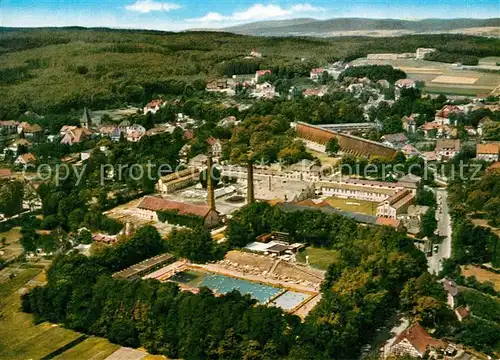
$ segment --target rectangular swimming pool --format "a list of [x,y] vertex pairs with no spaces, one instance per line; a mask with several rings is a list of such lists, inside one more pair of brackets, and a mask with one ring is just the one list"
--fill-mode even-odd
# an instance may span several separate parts
[[285,310],[291,310],[308,298],[309,294],[294,291],[290,291],[280,287],[254,282],[245,279],[232,277],[220,274],[203,271],[188,269],[174,275],[168,280],[196,287],[207,287],[216,293],[223,294],[236,290],[243,294],[248,294],[254,299],[263,304],[268,304],[279,307]]
[[205,286],[218,293],[224,294],[236,290],[243,294],[248,294],[259,302],[262,303],[266,303],[271,299],[283,291],[283,289],[271,286],[253,282],[247,280],[229,277],[224,275],[216,274],[208,274],[199,286],[201,287]]

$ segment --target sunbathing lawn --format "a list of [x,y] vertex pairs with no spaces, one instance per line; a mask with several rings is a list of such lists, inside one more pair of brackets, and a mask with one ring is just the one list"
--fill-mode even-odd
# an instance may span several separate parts
[[55,357],[54,360],[64,360],[83,359],[102,360],[110,355],[120,348],[120,346],[115,344],[110,343],[107,339],[92,336],[87,339],[73,347],[68,350],[62,354]]
[[323,270],[327,270],[328,266],[333,263],[337,261],[339,256],[338,251],[321,248],[314,247],[310,246],[305,249],[297,254],[296,260],[302,263],[306,263],[306,255],[310,256],[309,257],[309,261],[310,265],[316,268]]
[[369,201],[353,199],[346,199],[335,197],[330,197],[324,200],[332,206],[344,211],[361,213],[369,215],[375,215],[376,211],[377,203]]

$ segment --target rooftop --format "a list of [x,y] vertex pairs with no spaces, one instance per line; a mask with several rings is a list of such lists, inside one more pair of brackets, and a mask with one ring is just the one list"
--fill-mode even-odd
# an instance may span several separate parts
[[180,202],[175,201],[152,196],[145,196],[137,206],[138,208],[153,211],[177,211],[181,215],[193,215],[197,216],[204,217],[208,214],[210,210],[208,206],[204,205],[199,205]]
[[479,154],[483,154],[496,155],[500,154],[500,143],[487,143],[483,144],[477,144],[476,153]]

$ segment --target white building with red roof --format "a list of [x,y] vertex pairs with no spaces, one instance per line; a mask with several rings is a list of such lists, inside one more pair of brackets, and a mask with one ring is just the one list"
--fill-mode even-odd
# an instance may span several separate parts
[[325,70],[322,68],[312,68],[310,72],[310,79],[312,80],[316,80],[322,75]]
[[258,82],[260,77],[267,75],[269,75],[273,72],[271,70],[267,69],[265,70],[258,70],[256,71],[254,81],[257,82]]
[[391,353],[397,356],[409,355],[413,357],[422,358],[427,354],[427,352],[433,349],[443,349],[447,346],[442,340],[436,339],[429,335],[419,323],[415,323],[398,336],[391,347]]
[[153,99],[155,100],[151,100],[143,109],[143,112],[145,116],[148,112],[149,113],[155,114],[159,109],[165,105],[165,104],[164,100],[160,99]]

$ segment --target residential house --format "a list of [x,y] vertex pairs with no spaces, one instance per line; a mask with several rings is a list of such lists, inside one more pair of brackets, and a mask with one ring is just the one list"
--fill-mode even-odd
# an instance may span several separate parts
[[257,58],[261,58],[262,56],[262,55],[258,50],[254,48],[250,53],[250,57]]
[[216,210],[204,205],[197,205],[188,203],[184,203],[151,196],[145,196],[137,206],[137,209],[140,216],[148,220],[158,221],[157,211],[169,211],[177,213],[179,215],[194,216],[202,218],[204,225],[209,228],[216,226],[222,221],[222,217]]
[[442,280],[443,287],[447,295],[447,304],[451,309],[455,309],[458,300],[458,296],[460,292],[458,286],[455,281],[454,281],[450,279],[446,278]]
[[0,168],[0,180],[9,179],[12,177],[12,173],[10,169],[6,168]]
[[489,125],[494,123],[494,122],[491,118],[487,117],[483,117],[483,118],[479,120],[477,128],[477,132],[479,136],[483,136],[484,130],[485,127]]
[[418,156],[420,155],[420,152],[414,146],[410,144],[405,144],[401,149],[401,150],[407,157]]
[[312,68],[310,72],[310,79],[312,80],[316,80],[321,77],[321,76],[325,70],[322,68]]
[[272,98],[278,95],[275,90],[275,87],[269,83],[267,82],[263,82],[265,83],[257,84],[254,90],[253,92],[252,90],[251,96],[257,98]]
[[185,130],[183,134],[183,138],[186,140],[192,140],[194,137],[194,131],[191,129],[187,129],[189,130]]
[[493,172],[500,171],[500,161],[497,161],[493,163],[485,170],[488,172]]
[[142,125],[136,124],[134,124],[127,127],[126,130],[127,136],[126,134],[127,141],[132,142],[137,142],[145,135],[146,131],[146,130]]
[[464,113],[462,109],[458,106],[454,105],[444,105],[443,108],[437,111],[435,117],[435,122],[441,125],[450,125],[450,120],[449,118],[451,114],[454,114],[459,115]]
[[423,131],[423,133],[425,138],[428,139],[432,139],[437,137],[440,132],[441,127],[443,126],[435,122],[429,122],[424,124],[419,128]]
[[33,138],[41,136],[41,135],[43,131],[39,124],[34,124],[32,125],[27,122],[22,122],[18,125],[17,130],[18,134],[23,133],[26,138]]
[[401,133],[398,133],[394,134],[387,134],[381,137],[381,139],[383,142],[383,144],[394,148],[399,149],[403,147],[404,145],[408,143],[408,139],[405,134]]
[[376,216],[397,219],[398,215],[406,213],[409,206],[414,202],[415,196],[412,191],[408,189],[404,189],[397,192],[393,195],[378,204],[376,211]]
[[478,144],[476,146],[476,160],[490,161],[492,162],[500,160],[500,145],[499,141],[494,143],[490,143]]
[[408,116],[403,116],[402,121],[402,125],[404,130],[409,134],[413,134],[415,133],[417,128],[416,125],[416,118],[420,115],[415,113]]
[[422,217],[426,214],[429,209],[429,206],[414,205],[410,205],[407,210],[407,214],[399,217],[404,224],[407,229],[407,232],[415,235],[419,233],[421,228],[421,223]]
[[222,144],[219,140],[212,137],[210,137],[207,139],[207,143],[208,143],[210,147],[210,151],[213,157],[217,158],[221,156],[222,154]]
[[438,139],[436,143],[436,147],[435,151],[439,160],[448,159],[452,158],[458,154],[460,150],[461,146],[459,139]]
[[19,138],[12,142],[4,151],[5,154],[5,150],[9,150],[13,152],[13,153],[17,155],[20,147],[28,148],[33,144],[27,140],[23,138]]
[[417,84],[415,80],[409,79],[400,79],[395,82],[395,96],[397,100],[400,96],[401,92],[403,89],[407,89],[416,88]]
[[29,164],[31,164],[35,163],[37,159],[36,158],[32,153],[24,153],[26,154],[19,155],[16,159],[14,163],[14,165],[23,167],[25,170]]
[[260,70],[256,71],[254,81],[257,82],[258,82],[260,77],[271,74],[272,72],[273,71],[266,69],[268,70]]
[[426,164],[433,163],[437,161],[437,156],[435,151],[429,151],[421,153],[421,156],[424,160]]
[[458,306],[454,311],[457,317],[460,322],[471,314],[468,308],[463,306]]
[[62,139],[61,140],[61,144],[65,144],[70,145],[77,143],[83,142],[91,137],[92,133],[88,128],[68,127],[67,128],[64,134],[65,135],[61,135]]
[[428,351],[435,349],[443,349],[447,346],[442,340],[436,339],[429,335],[419,323],[416,323],[397,336],[391,347],[391,353],[397,356],[409,355],[413,357],[422,358],[426,355]]
[[227,127],[231,125],[237,125],[239,122],[236,118],[235,116],[228,116],[222,119],[218,122],[218,126],[223,127]]
[[148,112],[149,113],[155,114],[160,108],[164,106],[165,102],[161,99],[153,99],[155,100],[151,100],[143,109],[143,112],[145,116]]
[[0,134],[2,131],[6,134],[15,134],[19,125],[19,122],[11,120],[2,120],[4,121],[0,121]]

